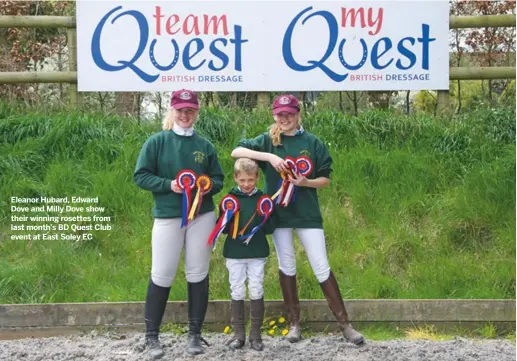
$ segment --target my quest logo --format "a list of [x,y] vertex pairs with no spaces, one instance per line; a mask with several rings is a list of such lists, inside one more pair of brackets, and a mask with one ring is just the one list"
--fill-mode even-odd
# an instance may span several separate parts
[[[437,39],[430,37],[431,27],[427,24],[421,24],[421,31],[419,35],[413,32],[407,36],[398,39],[378,36],[382,31],[384,16],[383,8],[341,8],[340,14],[336,17],[334,13],[326,10],[313,10],[312,6],[304,9],[297,14],[288,25],[283,38],[282,49],[283,58],[286,64],[290,69],[300,72],[321,71],[335,82],[342,82],[353,72],[359,71],[369,62],[374,69],[379,70],[390,68],[394,73],[399,74],[413,68],[421,72],[429,70],[430,52],[430,43]],[[327,45],[325,52],[321,54],[315,54],[315,58],[304,63],[298,62],[293,53],[293,43],[304,43],[293,39],[296,30],[312,21],[321,23],[322,19],[328,28],[328,32],[321,32],[329,35],[327,39],[322,38],[321,42]],[[367,30],[364,37],[359,39],[360,45],[346,45],[349,39],[340,37],[340,29],[354,28],[359,27]],[[329,67],[328,62],[336,55],[339,59],[341,66]],[[357,52],[363,53],[361,59],[355,63],[351,63],[349,54],[354,54],[357,59]],[[385,80],[411,80],[409,79],[388,79],[389,75]],[[422,79],[423,73],[415,76],[420,76],[420,80],[429,80]],[[380,79],[368,79],[371,80],[382,80],[382,74]],[[366,37],[374,37],[375,41]]]
[[[203,70],[217,72],[232,70],[240,72],[242,68],[242,45],[249,41],[243,38],[242,26],[235,24],[233,28],[233,35],[230,36],[227,15],[198,15],[190,14],[182,18],[177,14],[165,14],[160,6],[155,6],[154,13],[149,19],[141,12],[137,10],[128,10],[124,11],[122,6],[117,6],[105,14],[95,27],[91,44],[91,54],[94,62],[100,69],[110,72],[116,72],[129,69],[141,79],[149,83],[155,82],[159,77],[161,72],[166,72],[171,70],[181,63],[186,71]],[[118,61],[106,61],[100,48],[107,49],[106,44],[102,45],[103,34],[110,31],[111,25],[115,24],[120,18],[131,18],[139,33],[138,42],[133,56],[126,59],[118,59]],[[155,52],[159,37],[166,37],[171,40],[167,44],[166,52],[171,55],[170,60],[160,62],[156,59]],[[181,44],[175,37],[179,34],[185,34],[189,38]],[[141,59],[153,65],[145,69],[137,65]],[[207,42],[207,36],[218,36]],[[163,41],[159,46],[165,46]]]

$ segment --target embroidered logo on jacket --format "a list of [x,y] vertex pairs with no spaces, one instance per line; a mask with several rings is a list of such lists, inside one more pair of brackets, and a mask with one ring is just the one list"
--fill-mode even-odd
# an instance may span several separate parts
[[194,161],[197,163],[203,163],[205,158],[205,154],[204,153],[199,151],[194,151],[196,152],[193,152],[194,157]]
[[305,156],[310,157],[310,153],[309,151],[304,149],[305,150],[302,150],[301,149],[300,154]]

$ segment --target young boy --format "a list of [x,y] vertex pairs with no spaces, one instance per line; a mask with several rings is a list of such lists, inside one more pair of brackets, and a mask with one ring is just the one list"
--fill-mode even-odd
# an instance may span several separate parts
[[[263,282],[264,276],[264,266],[269,253],[269,246],[265,235],[273,232],[270,216],[267,222],[254,234],[248,244],[242,239],[233,239],[229,233],[224,243],[223,256],[227,259],[226,264],[229,274],[229,279],[231,291],[231,324],[234,331],[233,338],[226,344],[232,349],[241,349],[245,343],[244,301],[246,293],[245,281],[247,280],[250,300],[250,307],[251,325],[249,339],[251,348],[258,351],[263,351],[263,346],[261,335],[261,328],[264,316]],[[235,162],[234,171],[234,177],[237,187],[232,189],[229,193],[238,199],[240,208],[238,230],[240,231],[246,226],[244,233],[249,234],[256,226],[260,225],[263,219],[259,214],[255,214],[259,200],[264,194],[261,190],[257,189],[256,185],[259,177],[259,168],[256,162],[247,158],[240,158]],[[228,226],[224,232],[228,234]]]

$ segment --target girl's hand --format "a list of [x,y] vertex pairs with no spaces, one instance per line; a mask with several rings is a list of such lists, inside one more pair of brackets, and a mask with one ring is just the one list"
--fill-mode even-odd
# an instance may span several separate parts
[[289,168],[286,161],[278,156],[274,154],[270,153],[268,161],[276,171],[280,173],[283,172],[287,172]]
[[297,186],[303,187],[307,187],[309,182],[307,178],[304,176],[297,173],[294,173],[294,178],[290,175],[289,174],[289,179],[291,183]]
[[173,179],[171,185],[171,189],[173,192],[181,194],[182,193],[182,189],[179,186],[176,180],[177,179]]

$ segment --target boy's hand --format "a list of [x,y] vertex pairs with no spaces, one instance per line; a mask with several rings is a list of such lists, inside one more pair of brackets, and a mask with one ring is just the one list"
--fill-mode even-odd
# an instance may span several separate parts
[[294,178],[290,175],[288,176],[291,183],[297,186],[303,187],[307,187],[309,182],[307,178],[304,176],[297,173],[293,172],[294,176]]

